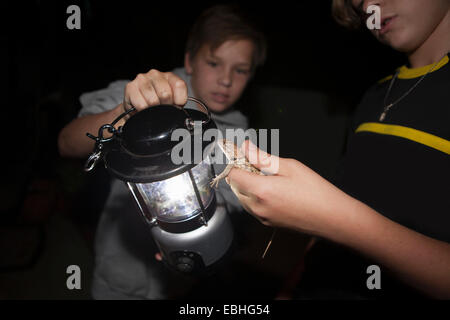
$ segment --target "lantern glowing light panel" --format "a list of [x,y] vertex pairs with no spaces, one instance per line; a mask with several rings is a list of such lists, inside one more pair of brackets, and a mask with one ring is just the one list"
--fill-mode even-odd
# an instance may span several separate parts
[[[149,211],[152,217],[146,217],[150,219],[154,218],[167,223],[181,222],[202,213],[200,205],[196,195],[195,190],[188,171],[180,175],[164,180],[151,183],[136,183],[133,189],[138,191]],[[207,158],[191,170],[204,207],[208,207],[212,202],[214,195],[212,188],[210,186],[210,182],[213,177],[210,159],[208,156]]]

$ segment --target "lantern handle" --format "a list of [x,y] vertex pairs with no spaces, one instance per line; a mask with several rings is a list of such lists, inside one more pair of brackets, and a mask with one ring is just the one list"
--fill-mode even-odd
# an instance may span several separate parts
[[[95,141],[95,146],[94,150],[89,157],[85,163],[84,170],[88,172],[92,170],[95,166],[97,162],[101,159],[103,155],[103,151],[104,143],[111,141],[114,137],[114,136],[120,129],[116,129],[114,126],[118,121],[127,115],[137,110],[133,105],[132,107],[124,112],[120,115],[110,124],[106,124],[100,127],[98,132],[98,136],[95,136],[89,133],[86,133],[87,136]],[[202,125],[208,124],[211,119],[211,114],[208,107],[200,100],[193,97],[188,97],[187,100],[194,102],[201,106],[205,111],[204,113],[207,115],[208,119],[202,121]],[[194,126],[194,122],[187,112],[183,106],[182,108],[188,117],[185,122],[185,124],[189,130],[193,130]],[[113,136],[106,138],[103,137],[103,130],[108,130]]]
[[[211,118],[211,114],[209,109],[204,102],[196,98],[188,96],[186,101],[191,101],[196,103],[201,106],[204,110],[204,113],[207,115],[208,119],[202,121],[202,125],[208,124],[210,122]],[[188,117],[186,120],[186,125],[191,131],[194,127],[194,120],[191,120],[193,119],[189,117],[189,115],[185,110],[185,109],[186,103],[185,105],[181,107],[185,113]],[[122,114],[110,124],[114,126],[114,124],[126,115],[136,110],[136,109],[133,105],[132,107]]]
[[[201,106],[205,111],[204,113],[207,115],[208,119],[202,121],[202,125],[208,124],[210,122],[211,118],[211,114],[209,109],[206,105],[205,103],[198,99],[193,97],[188,97],[187,100],[190,101],[194,102]],[[191,118],[190,118],[183,105],[183,110],[186,114],[188,117],[185,122],[186,127],[190,130],[193,130],[194,128],[194,120]]]

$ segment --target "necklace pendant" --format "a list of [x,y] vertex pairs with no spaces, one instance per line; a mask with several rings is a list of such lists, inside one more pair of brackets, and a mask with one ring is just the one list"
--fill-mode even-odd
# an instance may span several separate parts
[[385,118],[387,113],[394,104],[392,103],[386,106],[385,107],[379,118],[380,123],[381,122],[384,121]]

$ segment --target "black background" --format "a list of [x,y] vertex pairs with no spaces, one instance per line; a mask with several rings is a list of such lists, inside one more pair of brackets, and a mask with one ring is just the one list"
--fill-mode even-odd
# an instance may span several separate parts
[[[55,151],[55,136],[59,129],[74,117],[79,109],[78,98],[81,93],[106,87],[109,82],[119,79],[132,79],[139,73],[155,68],[162,71],[168,71],[182,64],[186,37],[190,26],[201,11],[218,1],[185,1],[181,2],[163,1],[31,1],[12,5],[6,10],[7,20],[3,65],[6,71],[2,77],[6,84],[2,86],[5,108],[8,119],[5,129],[13,139],[8,139],[8,148],[16,149],[19,136],[23,142],[36,132],[22,129],[40,130],[40,138],[44,139],[47,147],[53,146],[53,156]],[[278,1],[274,2],[240,2],[254,17],[267,37],[269,46],[267,62],[257,73],[252,85],[266,85],[316,90],[338,97],[346,108],[342,111],[350,114],[364,91],[370,84],[386,75],[404,61],[401,55],[380,44],[366,31],[351,32],[337,25],[331,17],[331,1],[300,1],[296,2]],[[72,3],[81,7],[81,30],[68,30],[66,26],[68,15],[65,10]]]
[[[10,2],[3,13],[5,26],[1,33],[2,41],[1,59],[2,69],[2,153],[4,161],[2,185],[2,223],[44,223],[47,212],[42,213],[34,203],[31,215],[24,207],[31,194],[41,196],[38,200],[54,209],[55,206],[70,213],[70,217],[93,232],[107,189],[99,179],[93,180],[81,172],[84,159],[74,160],[60,158],[57,149],[57,136],[60,129],[76,116],[80,106],[78,99],[81,93],[106,87],[110,82],[119,79],[132,79],[138,74],[154,68],[165,72],[182,65],[186,38],[190,26],[202,10],[221,1],[92,1],[37,1]],[[406,61],[402,55],[380,44],[365,30],[351,32],[337,25],[331,17],[331,0],[289,2],[285,1],[238,2],[253,15],[267,38],[269,50],[266,64],[258,70],[249,88],[269,86],[322,92],[336,100],[337,111],[350,117],[363,92],[376,81],[391,73],[393,69]],[[81,9],[81,30],[67,30],[67,6],[77,4]],[[257,109],[257,105],[242,111],[251,116]],[[264,123],[270,125],[270,114],[263,115]],[[286,137],[286,143],[295,143],[296,137]],[[100,170],[96,174],[102,176],[106,174]]]

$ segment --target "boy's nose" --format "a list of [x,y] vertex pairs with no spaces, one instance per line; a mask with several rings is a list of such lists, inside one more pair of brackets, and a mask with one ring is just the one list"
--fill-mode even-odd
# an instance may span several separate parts
[[219,77],[219,84],[226,87],[231,87],[232,83],[232,80],[231,71],[229,71],[225,70]]

